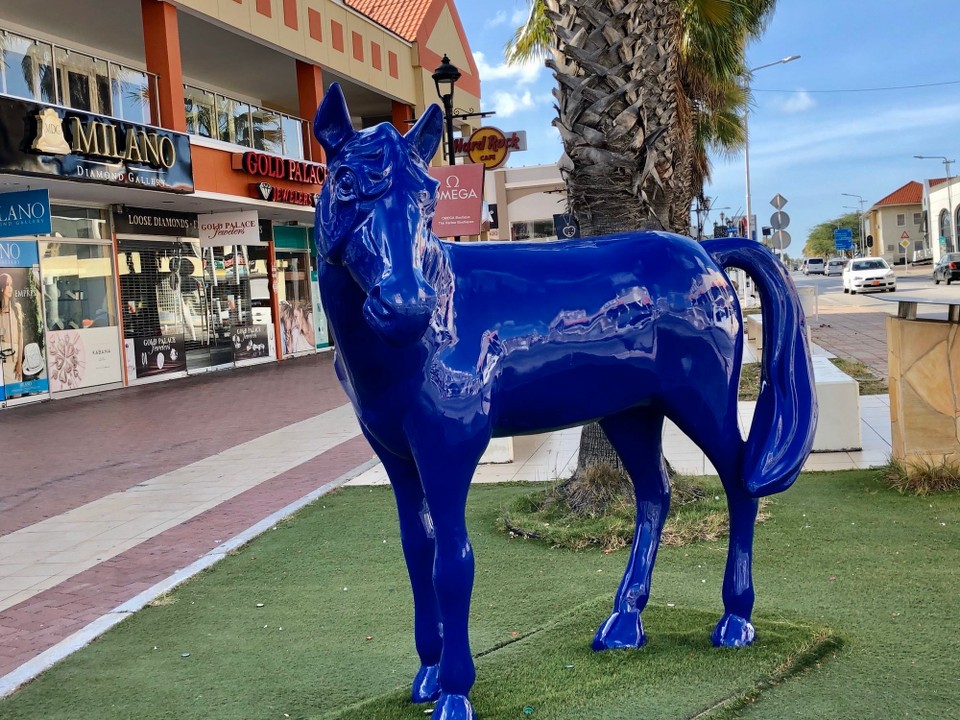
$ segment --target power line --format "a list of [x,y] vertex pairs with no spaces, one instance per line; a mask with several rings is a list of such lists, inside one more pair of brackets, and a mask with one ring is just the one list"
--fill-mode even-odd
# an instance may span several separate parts
[[866,88],[855,88],[843,89],[821,90],[798,89],[788,90],[766,89],[751,88],[751,92],[786,93],[843,93],[866,92],[874,92],[898,90],[915,89],[937,87],[960,84],[960,80],[932,83],[909,85]]

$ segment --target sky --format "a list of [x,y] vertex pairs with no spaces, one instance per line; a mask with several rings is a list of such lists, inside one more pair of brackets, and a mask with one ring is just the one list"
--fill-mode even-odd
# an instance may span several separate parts
[[[956,0],[910,0],[906,2],[879,2],[875,0],[781,0],[763,35],[747,48],[747,63],[752,68],[796,54],[799,60],[755,71],[752,86],[754,97],[748,120],[752,210],[759,226],[770,225],[771,200],[777,193],[785,197],[792,242],[786,253],[799,256],[810,231],[818,224],[857,210],[861,196],[866,209],[907,182],[947,176],[943,160],[917,160],[914,155],[940,156],[960,161],[960,3]],[[508,164],[513,167],[555,163],[563,150],[551,121],[555,116],[551,93],[556,81],[542,62],[516,68],[504,65],[504,46],[527,16],[528,0],[455,0],[480,72],[482,87],[482,109],[498,113],[483,122],[505,130],[527,130],[528,151],[512,153]],[[712,156],[712,177],[705,190],[713,208],[708,226],[723,214],[744,215],[746,192],[744,153],[728,158]],[[960,173],[960,164],[950,164],[951,174]]]

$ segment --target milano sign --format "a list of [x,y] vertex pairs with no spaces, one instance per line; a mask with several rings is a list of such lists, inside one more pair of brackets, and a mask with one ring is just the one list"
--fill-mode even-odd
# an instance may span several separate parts
[[164,129],[141,125],[80,111],[13,98],[0,98],[0,173],[24,174],[188,194],[194,190],[189,136]]

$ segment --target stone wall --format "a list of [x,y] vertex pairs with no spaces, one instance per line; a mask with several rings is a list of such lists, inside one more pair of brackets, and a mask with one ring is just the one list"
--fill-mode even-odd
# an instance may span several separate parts
[[938,462],[944,458],[960,461],[960,434],[957,427],[960,422],[960,325],[950,322],[923,320],[909,320],[897,317],[888,317],[887,326],[892,452],[894,458],[908,464],[926,460]]

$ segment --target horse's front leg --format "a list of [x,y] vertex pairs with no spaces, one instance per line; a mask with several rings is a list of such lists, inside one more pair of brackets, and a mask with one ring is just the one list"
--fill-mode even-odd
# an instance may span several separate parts
[[443,640],[440,633],[440,614],[432,578],[435,552],[434,533],[417,469],[414,460],[402,458],[389,452],[364,430],[365,435],[381,461],[388,475],[396,498],[402,546],[414,597],[414,619],[415,645],[420,661],[420,667],[413,681],[411,698],[414,703],[435,701],[440,695],[438,672]]
[[632,478],[637,506],[635,535],[624,575],[617,592],[613,612],[597,631],[592,646],[594,650],[641,647],[646,642],[641,615],[649,599],[653,567],[670,501],[670,488],[662,456],[661,441],[663,417],[660,413],[646,409],[636,409],[603,419],[600,424]]
[[419,443],[412,442],[415,456],[434,527],[436,549],[433,570],[433,582],[442,622],[443,643],[439,666],[440,695],[431,720],[475,720],[476,716],[468,697],[475,680],[475,670],[468,638],[469,611],[474,577],[474,557],[465,522],[465,506],[470,483],[481,455],[488,441],[487,437],[447,444],[438,443],[436,439],[445,433],[424,431]]

